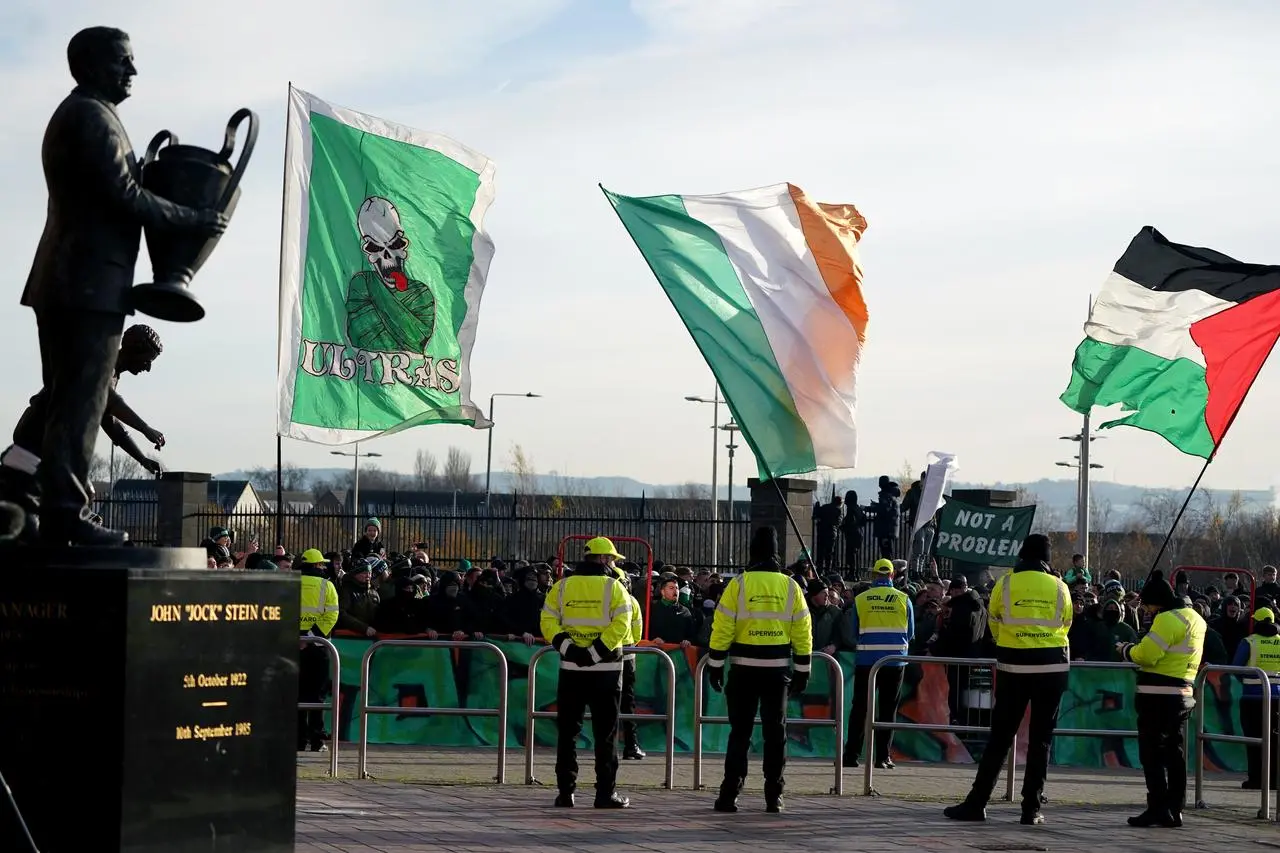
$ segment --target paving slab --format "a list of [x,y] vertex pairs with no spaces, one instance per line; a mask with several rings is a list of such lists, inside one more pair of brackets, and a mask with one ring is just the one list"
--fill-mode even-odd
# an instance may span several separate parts
[[[692,791],[692,762],[686,755],[678,758],[675,790],[664,790],[661,758],[622,764],[619,788],[633,800],[631,810],[609,811],[591,809],[590,775],[574,809],[553,809],[554,785],[526,785],[522,752],[508,754],[507,785],[493,784],[497,761],[495,751],[380,747],[370,750],[371,779],[355,780],[355,749],[342,756],[339,779],[327,779],[324,755],[299,757],[298,853],[349,851],[464,853],[582,851],[597,853],[743,852],[766,845],[873,853],[897,851],[1082,851],[1103,845],[1109,853],[1203,846],[1207,849],[1280,850],[1280,827],[1257,819],[1259,794],[1239,790],[1240,777],[1209,776],[1205,789],[1206,809],[1188,812],[1182,830],[1134,830],[1124,820],[1141,809],[1144,792],[1140,774],[1128,769],[1051,771],[1045,827],[1020,827],[1017,805],[994,803],[985,824],[960,824],[944,819],[940,807],[962,797],[972,778],[973,766],[905,763],[874,775],[879,796],[864,797],[860,771],[844,771],[845,795],[832,797],[833,767],[828,762],[794,761],[788,764],[787,810],[781,815],[765,814],[758,774],[749,780],[738,815],[721,815],[710,810],[715,791]],[[704,772],[708,784],[718,784],[722,756],[708,755]],[[536,753],[535,776],[551,782],[550,752]],[[589,755],[579,756],[588,770]]]

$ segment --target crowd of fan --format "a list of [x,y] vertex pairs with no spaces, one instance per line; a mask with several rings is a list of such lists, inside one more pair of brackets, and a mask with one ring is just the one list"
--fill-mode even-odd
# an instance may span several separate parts
[[[326,553],[323,573],[339,590],[340,614],[337,631],[363,636],[408,635],[453,639],[489,639],[540,642],[539,621],[545,594],[560,575],[573,570],[553,557],[544,562],[490,560],[486,568],[464,560],[448,568],[435,565],[424,542],[405,553],[389,553],[381,538],[381,524],[369,518],[363,537],[348,550]],[[916,619],[910,653],[949,657],[991,657],[995,649],[987,628],[986,608],[994,579],[986,570],[972,583],[963,573],[944,581],[931,560],[918,572],[908,572],[906,559],[895,562],[895,584],[911,597]],[[1095,580],[1079,554],[1062,575],[1071,591],[1074,614],[1070,635],[1071,656],[1078,661],[1116,661],[1115,644],[1136,641],[1150,625],[1138,604],[1139,590],[1125,590],[1118,570],[1108,570]],[[706,647],[714,611],[727,579],[718,573],[654,562],[647,628],[649,641]],[[1209,624],[1204,653],[1207,664],[1230,664],[1250,630],[1253,612],[1280,600],[1275,566],[1264,566],[1254,597],[1236,574],[1223,574],[1222,585],[1193,586],[1185,573],[1175,576],[1175,591],[1189,600]],[[814,649],[830,653],[857,650],[848,612],[855,597],[869,587],[857,569],[820,571],[808,555],[785,569],[805,591],[813,617]],[[282,546],[266,556],[251,541],[247,550],[232,552],[228,529],[213,529],[206,543],[210,569],[293,570],[295,557]],[[634,562],[623,562],[633,595],[641,599],[646,587],[645,568]]]

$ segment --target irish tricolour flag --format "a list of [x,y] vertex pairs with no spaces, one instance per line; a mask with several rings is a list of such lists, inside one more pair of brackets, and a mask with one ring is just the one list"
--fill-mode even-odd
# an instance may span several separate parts
[[1076,350],[1070,385],[1060,399],[1082,415],[1093,406],[1121,405],[1132,413],[1102,426],[1128,425],[1158,433],[1184,453],[1211,458],[1280,335],[1280,267],[1243,263],[1213,250],[1173,243],[1149,226],[1134,238],[1097,297],[1085,330],[1087,337]]
[[627,197],[604,191],[711,368],[746,441],[755,453],[762,478],[853,466],[856,460],[855,373],[868,322],[855,246],[867,223],[853,206],[814,203],[792,184],[777,185],[721,195]]

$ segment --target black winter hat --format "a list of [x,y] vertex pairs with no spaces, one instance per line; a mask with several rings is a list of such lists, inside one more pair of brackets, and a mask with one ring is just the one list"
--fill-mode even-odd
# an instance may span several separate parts
[[1142,589],[1140,596],[1141,603],[1145,605],[1151,605],[1163,608],[1172,607],[1178,599],[1169,583],[1165,580],[1161,571],[1154,571],[1147,580]]
[[1048,564],[1050,560],[1050,542],[1044,534],[1031,534],[1023,541],[1018,558],[1032,562],[1042,562]]
[[749,560],[752,565],[769,562],[776,562],[778,558],[778,539],[776,530],[769,526],[763,526],[756,529],[749,548]]

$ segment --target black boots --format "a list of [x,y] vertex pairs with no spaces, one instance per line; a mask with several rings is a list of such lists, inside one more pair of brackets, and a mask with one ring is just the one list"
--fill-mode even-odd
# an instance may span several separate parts
[[601,809],[624,809],[629,808],[630,803],[628,798],[619,796],[616,792],[604,797],[597,794],[594,803],[594,808]]
[[777,781],[765,781],[765,792],[766,812],[771,813],[781,813],[784,809],[783,798],[782,796],[785,785],[784,780],[778,779]]
[[571,808],[575,806],[575,800],[573,791],[560,791],[557,796],[554,802],[554,807],[565,808]]
[[633,742],[625,746],[623,753],[623,760],[642,760],[646,757],[646,753],[637,746],[639,745]]
[[733,813],[738,812],[737,799],[743,788],[745,780],[741,777],[732,778],[726,777],[722,783],[719,794],[713,806],[716,812]]
[[976,805],[967,799],[956,805],[950,806],[944,809],[944,815],[950,819],[965,822],[980,822],[986,820],[986,811],[984,806]]
[[1153,797],[1149,795],[1147,799],[1148,805],[1144,812],[1127,820],[1128,825],[1138,828],[1149,828],[1154,827],[1173,828],[1182,827],[1182,816],[1180,810],[1175,811],[1170,809],[1162,798]]

